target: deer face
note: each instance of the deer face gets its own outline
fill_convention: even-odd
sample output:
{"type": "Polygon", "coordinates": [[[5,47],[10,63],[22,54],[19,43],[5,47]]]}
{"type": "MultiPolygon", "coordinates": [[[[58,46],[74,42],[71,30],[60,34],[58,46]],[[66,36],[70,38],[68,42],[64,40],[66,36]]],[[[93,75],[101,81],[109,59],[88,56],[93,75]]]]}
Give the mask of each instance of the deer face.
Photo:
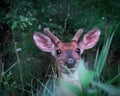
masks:
{"type": "Polygon", "coordinates": [[[65,71],[65,67],[70,68],[68,69],[76,68],[77,67],[77,63],[79,59],[80,61],[81,51],[78,47],[77,42],[73,41],[71,42],[60,42],[58,43],[56,48],[55,51],[52,52],[52,54],[55,58],[59,65],[58,65],[62,71],[65,71]]]}
{"type": "Polygon", "coordinates": [[[81,53],[82,55],[83,51],[91,48],[95,46],[99,39],[100,34],[100,30],[96,28],[94,29],[93,29],[86,34],[81,41],[78,41],[79,38],[83,31],[81,30],[83,29],[79,29],[75,35],[71,42],[63,42],[60,40],[49,31],[48,28],[45,28],[44,31],[46,35],[43,34],[38,32],[34,33],[34,36],[33,36],[35,43],[39,49],[41,49],[43,51],[47,52],[51,52],[52,54],[55,58],[58,64],[57,66],[58,66],[59,71],[64,72],[66,71],[66,67],[72,71],[75,71],[72,69],[76,68],[78,63],[76,63],[80,60],[81,56],[81,53]]]}

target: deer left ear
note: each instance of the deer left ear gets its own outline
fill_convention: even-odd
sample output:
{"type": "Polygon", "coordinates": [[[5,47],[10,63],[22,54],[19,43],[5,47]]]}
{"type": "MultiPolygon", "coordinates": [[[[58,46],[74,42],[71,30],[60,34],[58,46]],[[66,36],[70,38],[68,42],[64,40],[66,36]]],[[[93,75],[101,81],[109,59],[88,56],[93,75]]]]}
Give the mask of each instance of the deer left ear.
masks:
{"type": "Polygon", "coordinates": [[[34,33],[33,38],[37,47],[43,51],[48,52],[52,52],[54,50],[55,46],[55,45],[49,37],[39,32],[35,32],[37,33],[34,33]]]}
{"type": "Polygon", "coordinates": [[[93,28],[95,29],[90,30],[83,38],[78,44],[79,47],[84,50],[89,49],[95,46],[99,39],[100,35],[100,30],[97,28],[93,28]]]}

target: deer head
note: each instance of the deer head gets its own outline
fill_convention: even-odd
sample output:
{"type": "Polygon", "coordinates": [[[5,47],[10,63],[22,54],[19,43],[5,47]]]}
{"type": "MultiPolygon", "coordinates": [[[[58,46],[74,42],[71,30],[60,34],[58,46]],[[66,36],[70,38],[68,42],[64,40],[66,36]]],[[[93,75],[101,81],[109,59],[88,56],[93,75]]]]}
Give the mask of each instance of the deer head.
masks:
{"type": "Polygon", "coordinates": [[[83,52],[84,51],[91,48],[95,46],[99,39],[100,34],[100,30],[96,28],[93,29],[88,32],[84,35],[83,40],[82,38],[79,42],[79,38],[83,32],[83,30],[81,29],[78,30],[75,35],[71,41],[72,42],[63,42],[58,38],[50,32],[48,28],[45,28],[44,31],[45,34],[39,32],[35,32],[33,36],[36,46],[41,50],[45,52],[51,52],[52,54],[55,58],[58,64],[57,63],[59,74],[57,75],[60,75],[60,73],[67,72],[66,67],[72,71],[74,72],[74,69],[78,66],[78,62],[81,58],[81,55],[83,52]]]}

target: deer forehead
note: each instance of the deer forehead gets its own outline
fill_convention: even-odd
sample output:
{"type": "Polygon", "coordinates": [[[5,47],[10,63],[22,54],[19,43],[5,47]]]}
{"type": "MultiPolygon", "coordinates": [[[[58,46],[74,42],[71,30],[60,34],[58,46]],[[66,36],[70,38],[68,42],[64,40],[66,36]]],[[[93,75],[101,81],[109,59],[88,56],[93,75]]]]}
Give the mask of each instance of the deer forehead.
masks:
{"type": "Polygon", "coordinates": [[[67,50],[71,49],[69,50],[75,50],[77,47],[77,43],[75,42],[60,42],[57,44],[60,49],[64,51],[67,50]]]}

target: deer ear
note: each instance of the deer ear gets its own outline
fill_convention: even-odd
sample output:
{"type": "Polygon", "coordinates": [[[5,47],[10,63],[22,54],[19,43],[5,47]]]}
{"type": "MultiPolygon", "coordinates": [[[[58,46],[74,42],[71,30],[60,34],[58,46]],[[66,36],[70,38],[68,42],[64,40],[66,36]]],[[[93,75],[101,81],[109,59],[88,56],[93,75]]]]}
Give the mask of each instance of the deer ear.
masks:
{"type": "Polygon", "coordinates": [[[89,49],[95,46],[99,39],[100,35],[100,30],[97,28],[93,28],[95,29],[90,30],[83,38],[78,44],[79,47],[84,50],[89,49]]]}
{"type": "Polygon", "coordinates": [[[33,38],[37,47],[43,51],[48,52],[52,52],[55,47],[55,45],[48,36],[45,35],[41,33],[37,32],[35,34],[34,32],[33,38]]]}

